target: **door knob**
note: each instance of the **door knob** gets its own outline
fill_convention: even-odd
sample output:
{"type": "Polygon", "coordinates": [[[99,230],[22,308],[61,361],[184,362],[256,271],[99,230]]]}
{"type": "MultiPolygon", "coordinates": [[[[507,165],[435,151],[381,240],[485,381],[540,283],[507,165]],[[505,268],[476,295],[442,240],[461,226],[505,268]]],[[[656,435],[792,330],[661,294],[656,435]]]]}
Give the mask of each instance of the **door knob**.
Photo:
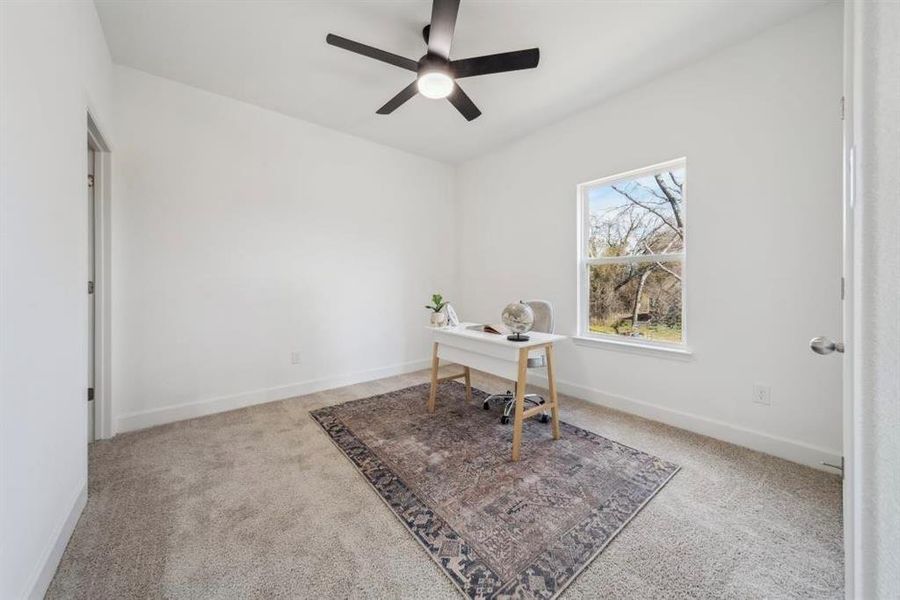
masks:
{"type": "Polygon", "coordinates": [[[835,342],[832,340],[823,336],[812,338],[809,343],[810,349],[814,352],[821,355],[829,354],[835,351],[842,353],[844,352],[844,344],[841,342],[835,342]]]}

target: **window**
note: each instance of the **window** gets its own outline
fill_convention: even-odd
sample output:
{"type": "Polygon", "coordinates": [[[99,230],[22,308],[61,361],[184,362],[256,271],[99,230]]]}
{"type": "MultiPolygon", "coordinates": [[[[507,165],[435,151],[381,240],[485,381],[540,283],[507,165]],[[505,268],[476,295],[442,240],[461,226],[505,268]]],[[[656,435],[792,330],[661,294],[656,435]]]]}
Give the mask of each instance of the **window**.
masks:
{"type": "Polygon", "coordinates": [[[686,171],[684,159],[673,161],[583,184],[578,187],[581,237],[579,241],[579,334],[581,338],[627,342],[638,345],[677,349],[685,348],[684,290],[686,171]]]}

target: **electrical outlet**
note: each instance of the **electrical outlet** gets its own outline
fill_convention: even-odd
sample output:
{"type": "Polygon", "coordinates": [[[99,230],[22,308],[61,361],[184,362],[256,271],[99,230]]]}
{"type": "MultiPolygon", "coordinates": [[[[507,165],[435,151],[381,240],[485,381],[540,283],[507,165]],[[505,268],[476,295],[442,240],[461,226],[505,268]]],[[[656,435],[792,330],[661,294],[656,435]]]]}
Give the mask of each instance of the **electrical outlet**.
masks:
{"type": "Polygon", "coordinates": [[[296,365],[300,364],[301,360],[301,353],[298,351],[293,351],[291,354],[291,364],[296,365]]]}
{"type": "Polygon", "coordinates": [[[763,384],[754,384],[753,389],[753,401],[754,403],[766,406],[771,406],[772,402],[772,394],[771,387],[763,384]]]}

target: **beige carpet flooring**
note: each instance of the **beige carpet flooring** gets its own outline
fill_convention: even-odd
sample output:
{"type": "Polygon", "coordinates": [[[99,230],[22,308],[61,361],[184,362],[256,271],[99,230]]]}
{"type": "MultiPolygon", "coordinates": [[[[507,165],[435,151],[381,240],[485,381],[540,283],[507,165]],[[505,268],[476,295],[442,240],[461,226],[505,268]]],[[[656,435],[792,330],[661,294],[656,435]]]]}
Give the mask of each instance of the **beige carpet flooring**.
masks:
{"type": "MultiPolygon", "coordinates": [[[[47,598],[415,598],[459,598],[457,591],[308,414],[308,410],[426,382],[429,373],[419,372],[121,435],[90,447],[89,500],[48,591],[47,598]]],[[[837,477],[724,443],[562,396],[562,420],[679,464],[681,470],[562,595],[564,599],[613,598],[842,598],[841,485],[837,477]]],[[[475,376],[475,385],[487,391],[500,391],[508,386],[495,378],[475,376]]]]}

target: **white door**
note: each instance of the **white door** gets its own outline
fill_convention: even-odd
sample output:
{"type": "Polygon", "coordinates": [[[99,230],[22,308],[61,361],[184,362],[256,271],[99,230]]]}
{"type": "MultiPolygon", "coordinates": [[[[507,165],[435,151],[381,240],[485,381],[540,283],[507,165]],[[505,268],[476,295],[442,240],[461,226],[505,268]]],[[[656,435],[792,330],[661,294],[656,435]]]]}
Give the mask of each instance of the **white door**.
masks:
{"type": "Polygon", "coordinates": [[[860,531],[859,478],[857,445],[859,441],[858,422],[859,413],[854,366],[855,338],[858,331],[856,268],[857,260],[855,254],[857,242],[855,238],[856,224],[861,208],[855,199],[856,179],[856,123],[858,116],[855,110],[858,94],[855,50],[856,28],[854,14],[857,9],[855,2],[847,2],[844,7],[844,76],[841,109],[843,124],[843,282],[842,291],[843,338],[841,342],[843,381],[843,514],[844,536],[845,597],[851,599],[861,596],[859,574],[861,570],[859,540],[860,531]]]}
{"type": "Polygon", "coordinates": [[[90,443],[95,439],[94,395],[95,383],[95,350],[96,346],[95,333],[95,299],[94,288],[95,282],[95,210],[94,177],[96,153],[89,143],[88,150],[87,196],[88,238],[88,280],[87,285],[88,299],[88,359],[87,422],[88,427],[87,438],[90,443]]]}
{"type": "Polygon", "coordinates": [[[840,465],[825,464],[841,471],[843,478],[843,516],[845,559],[845,594],[847,598],[856,598],[855,588],[856,558],[855,536],[858,530],[855,497],[856,472],[855,465],[856,414],[852,362],[855,323],[854,302],[855,279],[854,274],[854,224],[856,208],[853,195],[855,149],[853,143],[853,131],[849,116],[849,101],[846,95],[842,102],[842,113],[845,119],[844,130],[843,251],[843,273],[841,289],[842,311],[842,341],[823,336],[815,337],[809,343],[811,351],[821,355],[834,355],[827,360],[839,357],[840,363],[834,366],[842,370],[843,380],[842,396],[843,400],[842,422],[843,436],[843,458],[840,465]]]}

